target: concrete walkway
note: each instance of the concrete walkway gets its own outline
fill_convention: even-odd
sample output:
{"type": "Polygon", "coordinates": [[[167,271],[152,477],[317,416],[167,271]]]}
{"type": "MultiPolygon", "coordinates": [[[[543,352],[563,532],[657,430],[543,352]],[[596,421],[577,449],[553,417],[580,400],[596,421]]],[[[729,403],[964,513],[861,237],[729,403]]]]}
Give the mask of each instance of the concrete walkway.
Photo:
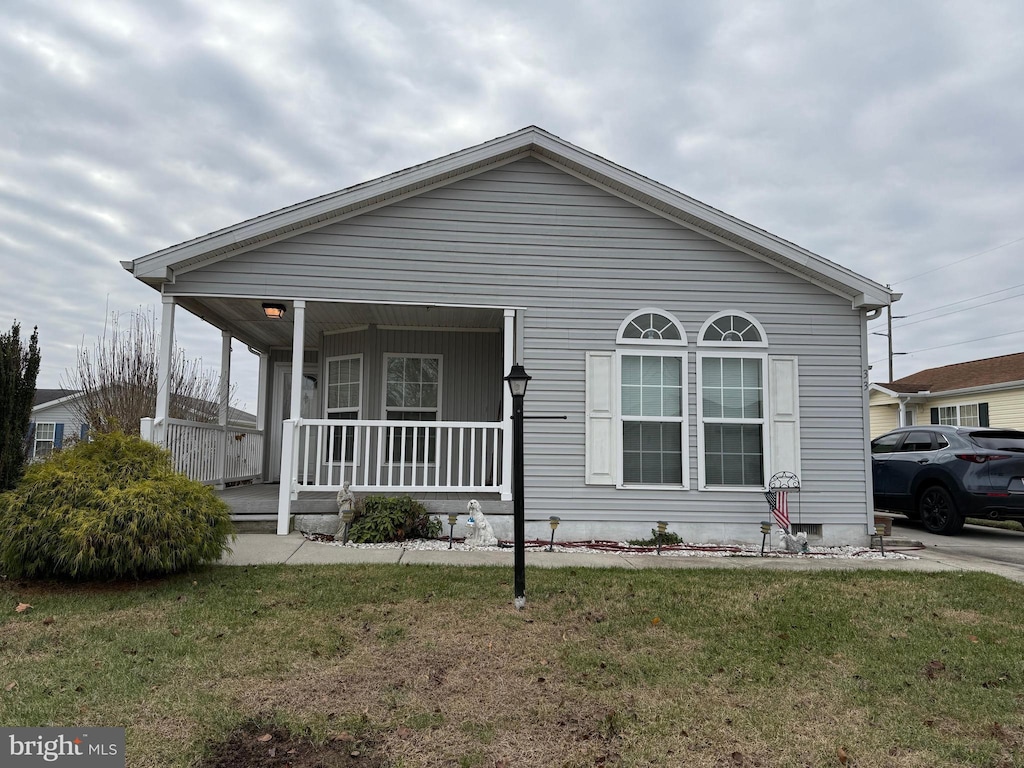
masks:
{"type": "MultiPolygon", "coordinates": [[[[1023,582],[1019,569],[928,549],[909,552],[917,559],[892,558],[878,559],[838,558],[815,559],[799,557],[686,557],[623,553],[555,552],[527,550],[526,561],[528,567],[567,568],[757,568],[775,570],[888,570],[930,572],[951,571],[985,571],[1023,582]]],[[[502,566],[512,568],[513,551],[492,551],[373,549],[342,547],[306,540],[299,532],[284,536],[265,534],[239,534],[233,545],[233,552],[222,559],[224,565],[286,564],[291,565],[336,564],[387,564],[453,566],[502,566]]]]}

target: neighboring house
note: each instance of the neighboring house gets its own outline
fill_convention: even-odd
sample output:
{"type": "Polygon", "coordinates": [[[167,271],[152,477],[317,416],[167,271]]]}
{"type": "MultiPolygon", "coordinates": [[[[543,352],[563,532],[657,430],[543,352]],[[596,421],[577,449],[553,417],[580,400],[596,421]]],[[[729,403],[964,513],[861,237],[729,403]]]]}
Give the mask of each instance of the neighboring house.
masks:
{"type": "MultiPolygon", "coordinates": [[[[29,459],[38,459],[47,456],[54,450],[62,448],[65,440],[73,436],[78,439],[85,439],[88,433],[88,426],[83,423],[75,406],[82,395],[79,390],[61,389],[36,389],[30,420],[29,434],[27,438],[29,459]]],[[[253,414],[231,407],[228,412],[228,424],[244,427],[255,427],[256,418],[253,414]]]]}
{"type": "Polygon", "coordinates": [[[70,437],[83,438],[87,432],[86,427],[74,411],[73,402],[79,395],[79,391],[64,389],[36,389],[31,413],[28,439],[28,459],[39,459],[62,447],[65,439],[70,437]]]}
{"type": "MultiPolygon", "coordinates": [[[[688,540],[759,540],[759,523],[769,515],[764,492],[773,473],[786,470],[800,476],[803,490],[791,502],[791,516],[827,542],[863,541],[872,521],[867,393],[866,322],[900,295],[834,263],[533,127],[430,162],[267,214],[125,263],[125,269],[163,294],[162,353],[168,358],[177,306],[222,331],[225,367],[233,337],[261,356],[258,431],[265,480],[283,479],[277,497],[278,532],[286,532],[301,491],[335,492],[346,479],[358,492],[420,493],[427,502],[453,494],[491,499],[492,511],[509,512],[511,493],[511,399],[502,377],[519,361],[533,378],[526,395],[526,505],[529,535],[543,536],[549,515],[560,515],[566,537],[648,535],[659,519],[688,540]]],[[[171,429],[163,397],[149,433],[166,443],[171,429]]],[[[504,536],[511,527],[500,514],[494,524],[504,536]]]]}
{"type": "Polygon", "coordinates": [[[1024,352],[927,369],[890,383],[871,384],[870,404],[871,432],[872,439],[899,426],[926,423],[965,426],[991,426],[1024,429],[1024,352]]]}

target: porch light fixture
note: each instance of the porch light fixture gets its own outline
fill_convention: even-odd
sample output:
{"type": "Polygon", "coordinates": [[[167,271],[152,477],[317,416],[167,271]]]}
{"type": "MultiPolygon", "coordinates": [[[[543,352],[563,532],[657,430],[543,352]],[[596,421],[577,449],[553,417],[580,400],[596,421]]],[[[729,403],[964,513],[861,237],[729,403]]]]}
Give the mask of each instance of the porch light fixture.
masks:
{"type": "Polygon", "coordinates": [[[525,609],[525,524],[524,483],[524,413],[523,408],[524,398],[528,383],[531,379],[521,364],[515,362],[506,377],[512,397],[513,446],[512,467],[514,527],[514,606],[519,610],[525,609]]]}
{"type": "Polygon", "coordinates": [[[268,319],[273,319],[278,320],[283,318],[286,312],[286,308],[284,304],[270,303],[263,303],[262,308],[265,315],[268,319]]]}
{"type": "Polygon", "coordinates": [[[549,522],[551,529],[551,538],[549,546],[547,551],[553,552],[553,545],[555,536],[555,532],[558,527],[561,519],[557,516],[549,516],[549,522]]]}

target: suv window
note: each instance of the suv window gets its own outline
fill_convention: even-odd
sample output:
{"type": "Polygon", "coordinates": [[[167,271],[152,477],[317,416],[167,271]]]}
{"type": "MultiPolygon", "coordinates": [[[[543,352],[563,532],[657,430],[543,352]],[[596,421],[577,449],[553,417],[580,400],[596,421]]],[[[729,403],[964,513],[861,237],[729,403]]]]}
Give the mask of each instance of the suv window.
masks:
{"type": "Polygon", "coordinates": [[[900,447],[900,452],[914,452],[929,451],[933,450],[932,433],[917,431],[908,434],[906,439],[900,447]]]}
{"type": "Polygon", "coordinates": [[[881,436],[871,443],[871,453],[875,454],[890,453],[894,451],[896,444],[902,435],[899,433],[881,436]]]}
{"type": "Polygon", "coordinates": [[[970,439],[982,448],[1001,451],[1024,452],[1024,432],[1012,430],[996,431],[974,432],[970,433],[970,439]]]}

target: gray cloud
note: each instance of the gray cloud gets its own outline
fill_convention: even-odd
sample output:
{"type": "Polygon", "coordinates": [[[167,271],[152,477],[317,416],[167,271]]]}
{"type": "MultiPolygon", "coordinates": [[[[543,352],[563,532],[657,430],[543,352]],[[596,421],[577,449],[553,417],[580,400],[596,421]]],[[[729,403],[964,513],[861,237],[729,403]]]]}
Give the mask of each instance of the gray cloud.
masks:
{"type": "MultiPolygon", "coordinates": [[[[102,333],[105,309],[124,311],[157,303],[157,294],[129,277],[118,263],[265,212],[430,159],[533,124],[906,293],[897,308],[896,341],[896,376],[934,365],[1021,350],[1024,344],[1020,297],[972,310],[982,299],[927,313],[923,310],[1024,283],[1024,241],[920,277],[915,275],[1024,236],[1020,215],[1024,201],[1024,99],[1024,55],[1018,39],[1024,8],[1013,2],[796,3],[544,2],[272,2],[54,2],[14,2],[0,31],[0,140],[0,323],[40,324],[44,355],[41,384],[55,386],[77,345],[102,333]]],[[[178,331],[189,352],[216,364],[220,337],[196,320],[184,319],[178,331]]],[[[871,337],[876,380],[885,379],[885,339],[871,337]]],[[[248,353],[235,350],[241,378],[253,375],[248,353]]],[[[240,380],[242,399],[252,403],[256,386],[240,380]]]]}

